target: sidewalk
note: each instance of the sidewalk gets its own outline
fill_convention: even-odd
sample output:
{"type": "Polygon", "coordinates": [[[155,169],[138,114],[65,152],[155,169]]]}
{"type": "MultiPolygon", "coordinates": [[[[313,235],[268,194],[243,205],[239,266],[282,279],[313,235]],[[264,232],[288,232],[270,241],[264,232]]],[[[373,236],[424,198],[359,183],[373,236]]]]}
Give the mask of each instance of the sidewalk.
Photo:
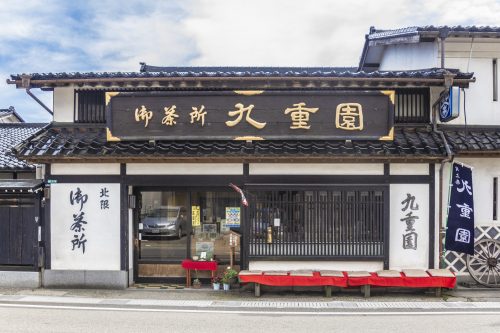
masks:
{"type": "Polygon", "coordinates": [[[330,309],[428,309],[434,310],[457,309],[493,309],[500,310],[500,289],[480,288],[467,288],[459,286],[455,290],[443,292],[443,298],[435,297],[433,293],[420,291],[412,293],[407,293],[379,290],[374,290],[372,298],[363,298],[359,290],[351,290],[334,293],[332,298],[325,298],[322,291],[297,291],[289,290],[280,292],[274,291],[264,292],[260,298],[254,297],[251,289],[234,290],[227,292],[208,289],[186,289],[182,290],[140,289],[131,288],[124,290],[66,289],[14,289],[0,288],[0,303],[47,304],[58,304],[87,306],[122,306],[161,307],[219,309],[223,308],[234,309],[250,308],[279,309],[309,309],[313,310],[330,309]]]}

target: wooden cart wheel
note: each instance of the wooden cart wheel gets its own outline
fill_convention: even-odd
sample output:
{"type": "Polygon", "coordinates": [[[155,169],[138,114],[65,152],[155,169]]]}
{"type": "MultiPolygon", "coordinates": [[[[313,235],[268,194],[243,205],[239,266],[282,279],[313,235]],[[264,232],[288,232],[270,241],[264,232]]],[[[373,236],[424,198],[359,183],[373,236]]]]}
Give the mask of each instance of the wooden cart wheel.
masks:
{"type": "Polygon", "coordinates": [[[473,278],[476,281],[480,284],[489,287],[500,287],[500,241],[489,239],[484,239],[474,243],[474,255],[467,255],[467,267],[470,274],[473,278]]]}

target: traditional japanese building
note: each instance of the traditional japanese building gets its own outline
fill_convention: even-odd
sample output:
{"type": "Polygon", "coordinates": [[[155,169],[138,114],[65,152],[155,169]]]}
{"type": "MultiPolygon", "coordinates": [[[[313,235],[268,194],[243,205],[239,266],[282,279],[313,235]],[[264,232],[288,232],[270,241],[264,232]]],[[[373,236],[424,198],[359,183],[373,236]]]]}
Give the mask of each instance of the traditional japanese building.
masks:
{"type": "Polygon", "coordinates": [[[377,270],[385,268],[430,268],[439,266],[438,209],[439,167],[448,157],[444,136],[435,126],[433,106],[443,90],[453,87],[468,88],[474,74],[451,69],[432,68],[407,71],[359,71],[353,68],[206,68],[154,67],[143,64],[139,73],[71,73],[12,75],[9,82],[20,88],[53,90],[54,119],[51,124],[16,148],[18,158],[44,166],[45,194],[42,226],[43,280],[45,286],[79,286],[124,287],[140,281],[184,279],[185,273],[180,265],[181,260],[195,256],[217,259],[223,268],[229,261],[228,231],[235,230],[241,234],[241,244],[235,255],[236,264],[241,268],[268,269],[329,268],[347,270],[377,270]],[[240,195],[228,185],[234,184],[244,190],[249,207],[242,205],[240,195]]]}
{"type": "MultiPolygon", "coordinates": [[[[433,268],[440,266],[440,240],[446,221],[450,161],[455,159],[474,167],[476,238],[500,238],[498,224],[498,155],[499,151],[498,88],[499,27],[416,27],[393,30],[370,29],[358,68],[206,67],[159,67],[142,64],[139,73],[72,73],[13,75],[8,82],[22,89],[53,90],[53,122],[15,148],[17,158],[43,166],[45,186],[40,241],[35,243],[45,286],[125,287],[136,282],[182,280],[186,274],[179,264],[185,258],[215,258],[223,268],[230,261],[229,236],[232,229],[242,235],[234,260],[239,268],[270,270],[283,269],[328,269],[376,271],[380,269],[433,268]],[[460,91],[458,117],[445,125],[438,120],[440,106],[450,91],[460,91]],[[241,196],[229,184],[242,188],[249,205],[243,205],[241,196]]],[[[465,256],[445,252],[441,265],[466,273],[465,256]]]]}

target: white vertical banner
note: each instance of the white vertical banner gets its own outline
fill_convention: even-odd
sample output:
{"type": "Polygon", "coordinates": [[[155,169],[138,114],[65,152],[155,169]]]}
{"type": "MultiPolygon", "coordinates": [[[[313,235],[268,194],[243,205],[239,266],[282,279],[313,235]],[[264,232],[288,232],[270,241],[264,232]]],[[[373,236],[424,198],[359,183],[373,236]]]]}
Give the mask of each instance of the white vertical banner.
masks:
{"type": "Polygon", "coordinates": [[[390,187],[390,238],[389,263],[390,269],[405,269],[409,268],[428,269],[429,251],[429,185],[425,184],[392,184],[390,187]]]}
{"type": "Polygon", "coordinates": [[[51,240],[51,268],[57,270],[120,270],[120,184],[51,184],[51,215],[50,224],[51,240]]]}

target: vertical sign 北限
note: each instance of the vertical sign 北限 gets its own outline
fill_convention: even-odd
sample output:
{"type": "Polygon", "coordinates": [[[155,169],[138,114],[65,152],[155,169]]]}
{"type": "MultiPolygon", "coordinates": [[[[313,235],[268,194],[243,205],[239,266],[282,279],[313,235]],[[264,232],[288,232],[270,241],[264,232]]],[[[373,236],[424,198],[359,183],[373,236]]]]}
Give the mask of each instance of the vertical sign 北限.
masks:
{"type": "Polygon", "coordinates": [[[453,163],[451,176],[450,193],[447,228],[446,232],[445,245],[446,250],[470,254],[474,254],[474,213],[473,196],[472,169],[459,163],[453,163]]]}

